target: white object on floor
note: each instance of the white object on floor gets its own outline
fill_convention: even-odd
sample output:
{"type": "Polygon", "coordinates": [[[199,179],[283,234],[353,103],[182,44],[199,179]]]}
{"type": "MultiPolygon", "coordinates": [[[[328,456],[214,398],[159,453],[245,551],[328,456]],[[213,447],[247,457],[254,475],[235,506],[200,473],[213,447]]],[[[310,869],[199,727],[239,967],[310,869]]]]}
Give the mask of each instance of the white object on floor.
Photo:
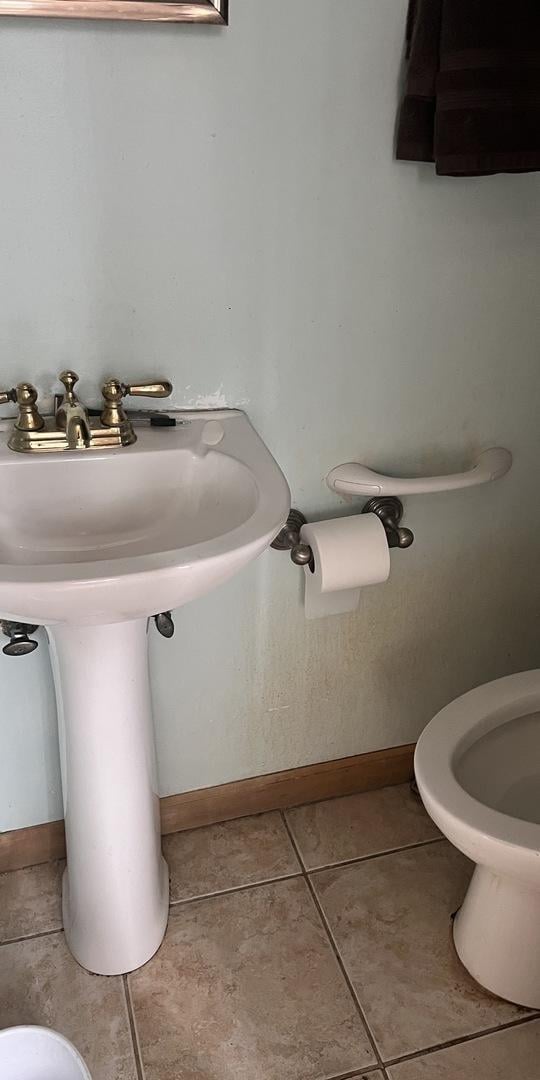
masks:
{"type": "Polygon", "coordinates": [[[422,494],[453,490],[474,486],[502,478],[512,466],[512,453],[505,448],[495,447],[481,453],[472,467],[465,472],[438,476],[406,478],[383,475],[359,463],[346,463],[333,468],[327,476],[327,483],[331,490],[343,495],[374,497],[379,496],[422,494]]]}
{"type": "Polygon", "coordinates": [[[301,527],[300,536],[302,542],[309,544],[313,552],[314,570],[305,565],[305,616],[309,619],[356,610],[358,606],[361,587],[382,582],[388,580],[390,569],[390,556],[386,532],[380,519],[373,513],[309,523],[301,527]]]}
{"type": "Polygon", "coordinates": [[[90,1074],[83,1060],[73,1045],[65,1037],[54,1031],[38,1026],[19,1026],[0,1030],[0,1080],[91,1080],[90,1074]]]}
{"type": "Polygon", "coordinates": [[[446,837],[477,865],[465,898],[454,924],[454,940],[459,957],[472,976],[484,987],[501,997],[524,1006],[540,1009],[540,669],[504,677],[463,695],[441,710],[420,736],[415,755],[416,780],[427,811],[446,837]]]}

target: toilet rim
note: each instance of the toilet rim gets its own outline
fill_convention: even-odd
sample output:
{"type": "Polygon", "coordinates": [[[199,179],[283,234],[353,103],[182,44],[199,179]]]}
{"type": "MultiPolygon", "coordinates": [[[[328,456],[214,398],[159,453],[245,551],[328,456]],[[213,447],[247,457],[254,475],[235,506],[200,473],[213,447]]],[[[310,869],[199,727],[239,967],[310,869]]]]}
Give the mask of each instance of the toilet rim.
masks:
{"type": "Polygon", "coordinates": [[[487,839],[527,850],[536,854],[540,851],[540,824],[516,818],[485,805],[465,790],[455,775],[454,764],[458,753],[462,753],[482,735],[500,724],[531,712],[540,711],[540,668],[504,677],[478,687],[459,697],[443,708],[432,720],[420,735],[415,752],[415,772],[420,791],[430,802],[430,811],[438,812],[447,823],[451,817],[461,825],[482,834],[487,839]]]}

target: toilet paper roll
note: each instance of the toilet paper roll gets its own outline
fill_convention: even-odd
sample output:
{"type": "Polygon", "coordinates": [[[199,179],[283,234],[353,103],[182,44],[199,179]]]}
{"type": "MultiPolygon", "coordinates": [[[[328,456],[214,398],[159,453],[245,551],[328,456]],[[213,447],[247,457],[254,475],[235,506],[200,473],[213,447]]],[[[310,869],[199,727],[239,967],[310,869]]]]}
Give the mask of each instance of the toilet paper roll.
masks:
{"type": "Polygon", "coordinates": [[[310,545],[313,553],[314,569],[305,566],[305,618],[314,618],[351,611],[357,608],[362,587],[383,582],[388,579],[390,570],[390,556],[386,534],[382,523],[375,514],[367,514],[310,523],[301,527],[301,540],[310,545]]]}

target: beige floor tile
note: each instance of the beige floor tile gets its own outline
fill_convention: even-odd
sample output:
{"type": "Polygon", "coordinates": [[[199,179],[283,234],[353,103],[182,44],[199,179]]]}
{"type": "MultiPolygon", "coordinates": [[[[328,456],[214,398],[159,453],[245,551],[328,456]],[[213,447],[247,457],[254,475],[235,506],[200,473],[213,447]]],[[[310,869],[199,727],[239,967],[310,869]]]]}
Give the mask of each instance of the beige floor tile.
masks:
{"type": "Polygon", "coordinates": [[[450,917],[462,900],[470,873],[470,863],[459,853],[444,841],[348,866],[314,873],[312,880],[384,1060],[389,1059],[488,1028],[524,1015],[525,1011],[493,997],[481,990],[466,973],[453,950],[450,917]]]}
{"type": "Polygon", "coordinates": [[[35,1024],[54,1028],[70,1039],[85,1059],[93,1080],[136,1080],[136,1075],[122,978],[106,978],[89,974],[80,967],[69,953],[62,933],[60,933],[6,945],[0,947],[0,1028],[22,1024],[35,1024]]]}
{"type": "Polygon", "coordinates": [[[386,851],[436,838],[440,834],[425,812],[420,802],[410,791],[409,785],[405,784],[321,802],[289,810],[286,815],[306,867],[311,869],[386,851]]]}
{"type": "Polygon", "coordinates": [[[511,1028],[439,1051],[420,1058],[393,1066],[388,1070],[391,1080],[538,1080],[540,1073],[540,1020],[511,1028]]]}
{"type": "Polygon", "coordinates": [[[129,976],[135,1018],[147,1080],[318,1080],[363,1068],[374,1062],[370,1045],[303,879],[293,879],[179,906],[172,914],[164,944],[148,965],[129,976]]]}
{"type": "Polygon", "coordinates": [[[279,812],[272,812],[170,835],[164,838],[163,849],[170,869],[172,901],[214,893],[299,872],[300,867],[279,812]]]}
{"type": "Polygon", "coordinates": [[[65,864],[62,860],[1,874],[0,879],[0,942],[41,932],[62,928],[61,897],[61,878],[65,864]]]}

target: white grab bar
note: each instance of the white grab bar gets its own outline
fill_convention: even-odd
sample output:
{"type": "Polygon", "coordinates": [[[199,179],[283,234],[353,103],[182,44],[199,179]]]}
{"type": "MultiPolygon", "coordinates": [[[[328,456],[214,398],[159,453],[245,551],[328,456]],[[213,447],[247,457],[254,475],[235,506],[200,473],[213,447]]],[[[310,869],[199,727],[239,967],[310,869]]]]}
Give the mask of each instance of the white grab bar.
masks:
{"type": "Polygon", "coordinates": [[[378,496],[421,494],[445,491],[469,487],[495,480],[503,476],[510,470],[512,463],[511,451],[498,447],[489,449],[480,454],[475,463],[468,471],[444,476],[413,478],[404,478],[381,475],[361,464],[355,463],[342,464],[331,470],[327,477],[327,483],[330,489],[340,494],[371,497],[378,496]]]}

